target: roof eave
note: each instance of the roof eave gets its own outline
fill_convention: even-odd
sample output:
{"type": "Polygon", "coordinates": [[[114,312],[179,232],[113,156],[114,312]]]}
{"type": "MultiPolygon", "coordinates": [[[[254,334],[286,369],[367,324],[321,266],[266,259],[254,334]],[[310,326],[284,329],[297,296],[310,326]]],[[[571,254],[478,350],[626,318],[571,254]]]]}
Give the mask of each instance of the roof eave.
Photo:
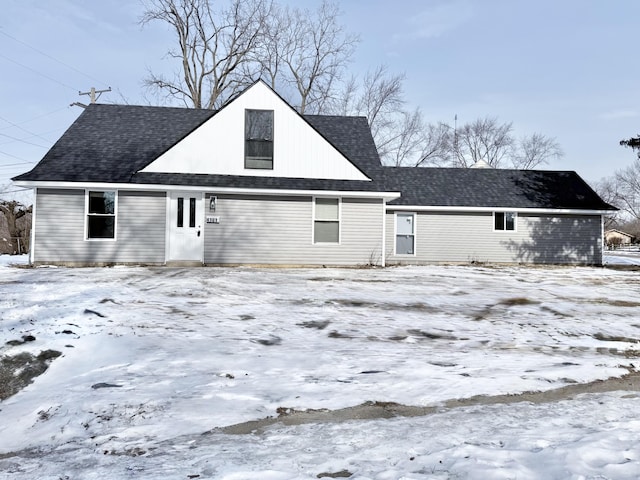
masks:
{"type": "Polygon", "coordinates": [[[19,187],[30,188],[89,189],[143,191],[201,191],[234,194],[255,194],[275,196],[280,195],[303,196],[315,196],[319,195],[344,196],[366,198],[381,198],[388,202],[400,197],[401,192],[387,191],[345,190],[299,189],[253,188],[223,187],[200,185],[178,185],[156,184],[115,183],[93,182],[69,182],[47,181],[19,181],[14,183],[19,187]]]}
{"type": "Polygon", "coordinates": [[[481,206],[483,207],[461,206],[436,206],[414,205],[387,205],[387,210],[438,212],[477,212],[477,213],[513,211],[521,213],[542,213],[565,214],[596,215],[604,215],[612,213],[613,210],[602,209],[574,208],[553,208],[547,207],[543,208],[527,207],[481,206]]]}

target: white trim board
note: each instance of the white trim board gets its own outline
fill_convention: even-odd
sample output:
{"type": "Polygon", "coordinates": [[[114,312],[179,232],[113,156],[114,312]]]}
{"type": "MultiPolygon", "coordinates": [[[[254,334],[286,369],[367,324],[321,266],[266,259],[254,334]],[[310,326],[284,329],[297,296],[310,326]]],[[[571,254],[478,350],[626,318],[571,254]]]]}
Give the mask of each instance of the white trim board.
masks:
{"type": "Polygon", "coordinates": [[[497,212],[537,213],[564,214],[595,215],[603,215],[610,214],[614,211],[608,210],[569,209],[560,208],[558,209],[548,208],[528,208],[506,207],[481,207],[459,206],[424,206],[390,205],[386,205],[387,211],[430,212],[484,212],[488,213],[497,212]]]}
{"type": "Polygon", "coordinates": [[[85,183],[67,182],[13,182],[17,185],[29,188],[76,189],[87,189],[131,191],[199,191],[209,193],[248,194],[283,196],[332,196],[366,198],[381,198],[391,200],[401,197],[401,192],[370,191],[309,190],[287,189],[278,189],[221,187],[196,185],[190,186],[151,184],[129,184],[90,182],[85,183]]]}

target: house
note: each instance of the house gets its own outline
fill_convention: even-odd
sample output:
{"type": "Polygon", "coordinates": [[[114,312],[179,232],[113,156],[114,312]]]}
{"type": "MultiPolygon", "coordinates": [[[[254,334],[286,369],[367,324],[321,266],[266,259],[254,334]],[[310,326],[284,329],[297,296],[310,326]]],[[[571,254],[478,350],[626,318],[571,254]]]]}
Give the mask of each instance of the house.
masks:
{"type": "Polygon", "coordinates": [[[612,209],[574,172],[551,172],[478,169],[383,168],[365,117],[300,115],[260,80],[219,111],[158,107],[91,104],[32,170],[13,179],[18,185],[35,189],[31,259],[32,264],[97,265],[117,264],[198,265],[376,265],[445,262],[570,263],[600,264],[602,260],[602,217],[612,209]]]}
{"type": "Polygon", "coordinates": [[[615,229],[610,229],[606,231],[605,230],[604,235],[605,245],[610,246],[614,246],[629,245],[634,243],[635,237],[628,233],[615,229]]]}

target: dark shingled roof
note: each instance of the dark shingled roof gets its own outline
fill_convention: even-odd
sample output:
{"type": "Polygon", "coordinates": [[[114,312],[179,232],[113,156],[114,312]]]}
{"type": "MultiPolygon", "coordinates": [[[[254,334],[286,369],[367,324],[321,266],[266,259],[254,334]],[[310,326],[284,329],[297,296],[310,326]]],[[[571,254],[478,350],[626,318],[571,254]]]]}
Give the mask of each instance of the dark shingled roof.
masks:
{"type": "Polygon", "coordinates": [[[382,167],[366,118],[356,117],[308,115],[302,118],[373,181],[361,181],[218,175],[177,174],[145,172],[137,173],[215,114],[213,110],[139,106],[91,104],[78,118],[31,171],[15,177],[16,181],[41,182],[85,182],[168,185],[241,188],[389,192],[402,192],[402,197],[393,201],[391,205],[430,206],[585,209],[590,210],[613,210],[574,172],[528,171],[489,169],[382,167]]]}
{"type": "Polygon", "coordinates": [[[112,183],[129,182],[132,174],[143,168],[213,115],[215,111],[195,109],[118,105],[90,104],[81,114],[32,170],[15,178],[14,180],[81,182],[105,182],[112,183]]]}
{"type": "Polygon", "coordinates": [[[385,171],[385,188],[402,192],[402,197],[389,203],[391,205],[416,206],[538,208],[596,210],[615,210],[616,208],[604,202],[575,172],[567,171],[511,170],[484,168],[430,168],[386,167],[385,171]]]}
{"type": "MultiPolygon", "coordinates": [[[[215,114],[213,110],[140,106],[91,104],[78,118],[31,171],[13,178],[18,181],[42,181],[190,185],[247,188],[270,188],[379,191],[381,184],[376,181],[354,181],[299,179],[249,176],[137,173],[215,114]]],[[[303,117],[319,133],[332,144],[369,178],[376,179],[381,166],[366,117],[344,117],[312,115],[303,117]]]]}

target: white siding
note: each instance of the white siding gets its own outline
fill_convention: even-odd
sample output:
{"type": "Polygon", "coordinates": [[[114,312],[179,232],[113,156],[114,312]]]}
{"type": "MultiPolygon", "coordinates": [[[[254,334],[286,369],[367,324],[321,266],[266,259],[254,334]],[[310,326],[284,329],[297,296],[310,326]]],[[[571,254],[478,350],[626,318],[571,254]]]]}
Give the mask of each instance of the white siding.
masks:
{"type": "Polygon", "coordinates": [[[387,213],[386,236],[387,263],[412,264],[446,262],[456,263],[479,262],[512,263],[593,264],[602,264],[601,221],[599,215],[546,215],[518,213],[517,231],[493,231],[493,213],[418,212],[416,222],[416,256],[394,256],[394,233],[395,215],[391,211],[387,213]]]}
{"type": "Polygon", "coordinates": [[[340,244],[313,244],[313,205],[311,197],[219,196],[215,213],[208,211],[208,199],[205,203],[205,215],[219,216],[220,224],[205,224],[205,264],[335,265],[366,265],[372,263],[379,264],[381,260],[383,205],[381,199],[359,199],[341,198],[340,244]]]}
{"type": "Polygon", "coordinates": [[[234,101],[141,171],[149,172],[239,175],[300,178],[338,179],[353,180],[369,180],[366,176],[361,172],[317,132],[288,105],[263,83],[257,83],[234,101]],[[245,109],[274,110],[274,149],[273,170],[244,169],[244,141],[245,109]]]}
{"type": "Polygon", "coordinates": [[[165,263],[165,240],[166,202],[164,192],[137,192],[119,191],[118,196],[116,224],[117,232],[117,241],[85,241],[85,191],[81,189],[38,189],[36,196],[36,212],[34,260],[36,264],[50,263],[75,264],[148,263],[165,263]]]}

